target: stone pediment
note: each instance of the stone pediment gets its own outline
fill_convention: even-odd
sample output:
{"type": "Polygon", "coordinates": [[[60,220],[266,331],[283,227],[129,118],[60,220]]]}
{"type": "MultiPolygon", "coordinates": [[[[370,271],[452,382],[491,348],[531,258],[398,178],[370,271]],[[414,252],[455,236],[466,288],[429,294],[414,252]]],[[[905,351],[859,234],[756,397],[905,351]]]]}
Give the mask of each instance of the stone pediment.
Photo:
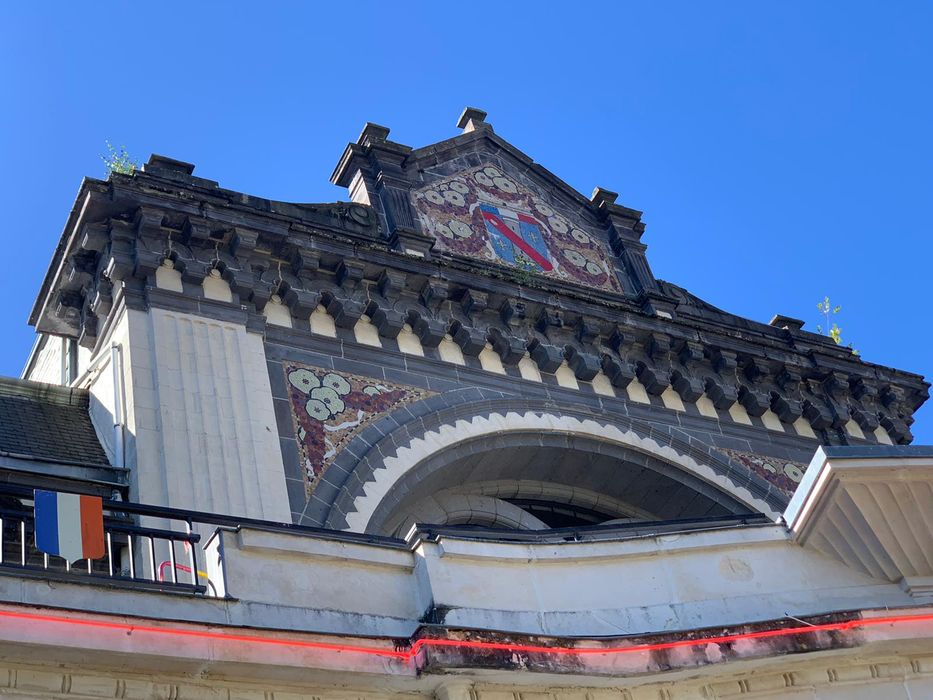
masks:
{"type": "Polygon", "coordinates": [[[434,181],[412,192],[411,197],[422,231],[434,237],[434,252],[502,265],[566,282],[622,294],[611,252],[598,235],[594,235],[571,216],[559,211],[544,192],[533,190],[492,162],[483,164],[434,181]]]}
{"type": "Polygon", "coordinates": [[[573,285],[613,296],[641,297],[644,304],[660,298],[655,280],[646,261],[641,212],[615,204],[616,194],[598,187],[590,200],[493,132],[481,111],[468,108],[460,119],[461,135],[417,150],[387,139],[389,129],[368,123],[357,142],[348,146],[332,177],[333,183],[348,187],[353,201],[374,207],[380,218],[386,238],[395,250],[429,258],[449,258],[474,267],[476,273],[501,278],[506,268],[526,283],[535,280],[573,285]]]}

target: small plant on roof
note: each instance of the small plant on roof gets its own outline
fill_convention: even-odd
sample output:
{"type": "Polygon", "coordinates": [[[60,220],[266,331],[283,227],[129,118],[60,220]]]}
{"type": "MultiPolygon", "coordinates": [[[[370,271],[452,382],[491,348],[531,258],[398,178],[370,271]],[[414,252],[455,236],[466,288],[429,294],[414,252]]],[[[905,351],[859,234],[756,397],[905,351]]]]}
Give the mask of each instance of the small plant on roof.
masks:
{"type": "Polygon", "coordinates": [[[119,150],[115,149],[109,141],[104,141],[108,150],[108,154],[100,156],[107,170],[107,176],[113,173],[130,174],[139,168],[138,164],[128,153],[125,146],[121,146],[119,150]]]}
{"type": "MultiPolygon", "coordinates": [[[[817,325],[817,329],[818,333],[827,335],[837,344],[842,344],[841,329],[834,321],[830,327],[830,318],[841,312],[841,305],[832,306],[830,302],[830,298],[826,296],[823,301],[818,303],[817,307],[819,312],[823,315],[826,326],[825,332],[823,325],[817,325]]],[[[850,343],[846,346],[851,350],[854,355],[858,356],[859,352],[850,343]]]]}

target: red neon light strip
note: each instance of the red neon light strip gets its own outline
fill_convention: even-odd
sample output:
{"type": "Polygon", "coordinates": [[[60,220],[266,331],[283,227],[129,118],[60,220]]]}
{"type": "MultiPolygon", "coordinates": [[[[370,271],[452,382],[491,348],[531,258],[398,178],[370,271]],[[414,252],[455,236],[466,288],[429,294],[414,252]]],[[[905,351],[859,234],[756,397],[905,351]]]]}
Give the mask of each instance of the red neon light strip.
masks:
{"type": "Polygon", "coordinates": [[[0,617],[23,619],[31,621],[61,623],[123,631],[128,633],[141,632],[216,640],[249,642],[263,644],[322,650],[351,652],[393,657],[408,660],[411,656],[410,652],[331,643],[281,639],[251,635],[230,634],[198,630],[140,625],[93,620],[86,620],[60,616],[0,611],[0,617]]]}
{"type": "Polygon", "coordinates": [[[553,265],[535,249],[508,227],[500,218],[491,212],[483,211],[482,213],[485,220],[494,226],[501,234],[505,236],[514,244],[546,271],[553,270],[553,265]]]}
{"type": "Polygon", "coordinates": [[[367,654],[411,661],[424,647],[456,647],[466,649],[481,649],[569,655],[640,653],[673,648],[735,642],[742,640],[789,636],[830,631],[843,631],[874,626],[916,622],[933,622],[933,614],[892,616],[780,629],[775,629],[726,635],[620,647],[589,648],[555,647],[448,639],[417,639],[408,652],[333,643],[280,639],[255,635],[246,635],[110,622],[99,620],[86,620],[54,615],[0,611],[0,617],[29,620],[35,622],[61,623],[131,632],[140,632],[227,641],[235,641],[310,649],[367,654]]]}

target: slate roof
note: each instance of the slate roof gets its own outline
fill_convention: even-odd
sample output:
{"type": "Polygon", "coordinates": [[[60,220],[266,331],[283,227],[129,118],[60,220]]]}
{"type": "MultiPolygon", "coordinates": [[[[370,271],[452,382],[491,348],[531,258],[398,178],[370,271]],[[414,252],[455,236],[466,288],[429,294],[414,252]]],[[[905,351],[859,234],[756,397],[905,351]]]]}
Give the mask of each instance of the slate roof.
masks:
{"type": "Polygon", "coordinates": [[[91,466],[110,466],[106,455],[98,439],[88,413],[89,391],[5,377],[0,377],[0,455],[91,466]]]}

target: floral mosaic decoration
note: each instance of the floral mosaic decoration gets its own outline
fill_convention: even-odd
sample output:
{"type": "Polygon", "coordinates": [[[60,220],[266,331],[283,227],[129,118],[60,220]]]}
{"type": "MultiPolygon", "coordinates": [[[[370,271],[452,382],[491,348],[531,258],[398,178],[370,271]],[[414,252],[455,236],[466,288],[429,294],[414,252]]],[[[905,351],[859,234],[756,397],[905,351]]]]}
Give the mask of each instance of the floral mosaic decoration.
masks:
{"type": "Polygon", "coordinates": [[[718,448],[719,451],[734,461],[738,462],[780,489],[789,496],[793,494],[802,479],[808,465],[799,462],[784,460],[723,448],[718,448]]]}
{"type": "Polygon", "coordinates": [[[434,183],[413,193],[413,202],[424,230],[436,237],[435,250],[518,268],[560,280],[613,292],[622,291],[612,262],[605,253],[603,244],[561,215],[544,200],[518,184],[494,165],[484,165],[434,183]]]}
{"type": "Polygon", "coordinates": [[[341,450],[369,423],[399,406],[429,397],[433,392],[314,367],[298,363],[285,363],[284,369],[288,385],[290,403],[306,484],[306,491],[310,495],[325,470],[341,450]]]}

